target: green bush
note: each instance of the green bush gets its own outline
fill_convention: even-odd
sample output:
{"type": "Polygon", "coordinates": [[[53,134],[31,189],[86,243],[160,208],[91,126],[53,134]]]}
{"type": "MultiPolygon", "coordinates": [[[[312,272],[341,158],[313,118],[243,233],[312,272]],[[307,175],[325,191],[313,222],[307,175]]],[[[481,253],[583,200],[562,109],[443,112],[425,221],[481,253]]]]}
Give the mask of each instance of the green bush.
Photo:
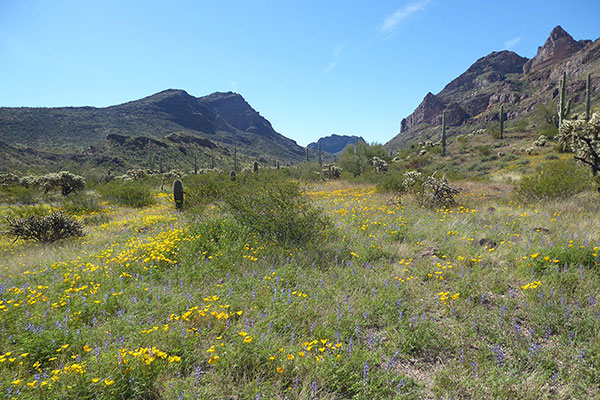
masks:
{"type": "Polygon", "coordinates": [[[71,214],[81,214],[85,213],[88,214],[94,212],[100,211],[99,199],[97,195],[86,193],[77,193],[65,198],[61,207],[66,213],[71,214]]]}
{"type": "Polygon", "coordinates": [[[321,210],[313,206],[308,199],[302,196],[298,184],[288,181],[282,181],[271,183],[256,183],[252,185],[237,185],[225,195],[225,201],[229,210],[236,220],[258,234],[281,245],[297,247],[309,244],[318,240],[328,223],[321,210]]]}
{"type": "Polygon", "coordinates": [[[151,188],[141,182],[127,182],[113,181],[104,185],[98,186],[98,190],[104,199],[119,205],[137,208],[151,205],[154,201],[154,199],[151,188]]]}
{"type": "Polygon", "coordinates": [[[382,192],[405,192],[406,188],[404,184],[404,178],[403,174],[398,171],[396,171],[385,174],[377,184],[376,187],[377,191],[382,192]]]}
{"type": "Polygon", "coordinates": [[[539,200],[557,198],[565,198],[581,192],[590,186],[591,180],[587,172],[570,159],[562,159],[558,160],[553,160],[543,164],[532,173],[524,176],[515,188],[515,194],[524,201],[539,200]]]}

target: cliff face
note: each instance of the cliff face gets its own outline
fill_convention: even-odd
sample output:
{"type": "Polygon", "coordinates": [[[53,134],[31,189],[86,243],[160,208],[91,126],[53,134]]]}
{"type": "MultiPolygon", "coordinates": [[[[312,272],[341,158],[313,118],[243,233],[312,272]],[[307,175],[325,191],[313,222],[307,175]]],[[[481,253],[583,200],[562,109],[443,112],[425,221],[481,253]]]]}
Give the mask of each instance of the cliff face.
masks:
{"type": "MultiPolygon", "coordinates": [[[[563,71],[567,72],[568,80],[567,91],[572,93],[585,88],[583,73],[600,71],[600,38],[594,42],[587,40],[576,41],[558,25],[552,31],[543,46],[539,48],[536,56],[530,60],[510,51],[493,52],[477,60],[463,73],[449,83],[437,94],[428,93],[413,113],[401,121],[400,132],[385,145],[389,147],[399,147],[408,142],[432,138],[438,134],[442,113],[446,111],[446,122],[448,126],[478,125],[496,119],[500,106],[504,104],[507,117],[511,119],[531,112],[538,103],[546,103],[553,100],[557,95],[557,85],[563,71]]],[[[592,80],[593,93],[597,92],[600,82],[600,76],[594,76],[592,80]]],[[[572,96],[575,103],[583,100],[583,96],[577,94],[572,96]]]]}

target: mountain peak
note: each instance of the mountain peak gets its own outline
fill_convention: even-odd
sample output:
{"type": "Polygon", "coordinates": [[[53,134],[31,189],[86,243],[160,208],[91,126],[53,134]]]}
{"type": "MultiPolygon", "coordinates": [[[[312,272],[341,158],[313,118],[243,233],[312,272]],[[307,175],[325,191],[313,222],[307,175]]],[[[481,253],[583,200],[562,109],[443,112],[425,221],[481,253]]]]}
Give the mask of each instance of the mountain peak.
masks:
{"type": "Polygon", "coordinates": [[[524,73],[528,74],[545,68],[570,56],[584,47],[588,41],[577,41],[560,26],[554,27],[543,46],[539,47],[536,56],[528,61],[523,68],[524,73]]]}
{"type": "Polygon", "coordinates": [[[575,41],[574,40],[571,35],[566,32],[560,25],[558,25],[551,31],[550,36],[548,39],[549,40],[555,41],[559,39],[564,37],[571,41],[575,41]]]}

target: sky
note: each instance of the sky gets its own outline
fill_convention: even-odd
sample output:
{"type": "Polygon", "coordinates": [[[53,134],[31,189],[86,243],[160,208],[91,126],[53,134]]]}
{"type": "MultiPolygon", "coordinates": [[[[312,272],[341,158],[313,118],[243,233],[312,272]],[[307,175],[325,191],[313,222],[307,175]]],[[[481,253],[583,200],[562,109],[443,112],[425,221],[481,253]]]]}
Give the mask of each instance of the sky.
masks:
{"type": "Polygon", "coordinates": [[[529,58],[533,57],[554,26],[560,25],[577,40],[600,38],[600,0],[483,1],[479,0],[363,0],[272,0],[170,1],[137,0],[66,1],[0,0],[0,107],[110,106],[138,99],[169,88],[182,89],[198,97],[217,91],[233,91],[241,94],[252,107],[271,122],[275,130],[303,145],[332,134],[359,135],[369,142],[386,143],[398,133],[401,119],[412,113],[428,92],[437,93],[478,59],[493,51],[510,50],[529,58]]]}

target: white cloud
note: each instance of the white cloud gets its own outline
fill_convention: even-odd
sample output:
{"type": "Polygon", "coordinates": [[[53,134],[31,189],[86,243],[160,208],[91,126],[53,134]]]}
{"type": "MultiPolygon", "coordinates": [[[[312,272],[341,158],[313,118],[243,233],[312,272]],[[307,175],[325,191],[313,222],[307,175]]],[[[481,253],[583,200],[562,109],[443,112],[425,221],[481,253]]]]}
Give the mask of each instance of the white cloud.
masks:
{"type": "Polygon", "coordinates": [[[328,73],[334,69],[337,65],[338,63],[337,59],[329,64],[324,68],[323,69],[323,73],[328,73]]]}
{"type": "Polygon", "coordinates": [[[380,27],[380,31],[385,33],[389,33],[393,31],[400,22],[409,16],[417,12],[425,10],[426,7],[431,0],[423,0],[418,2],[407,5],[397,10],[391,15],[386,18],[383,22],[380,27]]]}
{"type": "Polygon", "coordinates": [[[338,57],[344,49],[347,46],[345,44],[338,46],[334,51],[334,57],[338,57]]]}
{"type": "Polygon", "coordinates": [[[519,43],[521,39],[521,37],[516,37],[516,38],[509,40],[504,43],[504,47],[507,49],[509,49],[513,47],[519,43]]]}

